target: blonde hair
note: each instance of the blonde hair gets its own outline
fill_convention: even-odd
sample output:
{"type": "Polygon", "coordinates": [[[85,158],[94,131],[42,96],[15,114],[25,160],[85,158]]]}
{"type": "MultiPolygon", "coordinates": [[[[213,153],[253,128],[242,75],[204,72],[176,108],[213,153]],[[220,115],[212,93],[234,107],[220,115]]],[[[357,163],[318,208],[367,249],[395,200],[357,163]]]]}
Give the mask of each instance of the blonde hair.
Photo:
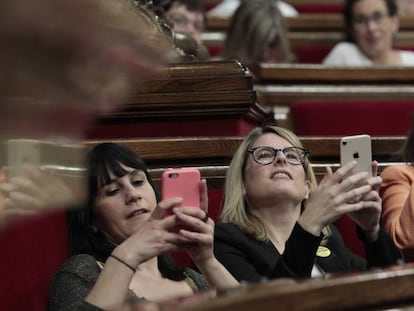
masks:
{"type": "Polygon", "coordinates": [[[243,1],[234,14],[229,28],[227,33],[223,56],[226,58],[235,58],[243,62],[255,62],[260,61],[264,50],[276,38],[278,41],[278,46],[283,62],[293,62],[293,57],[287,36],[287,30],[286,23],[277,6],[277,2],[273,0],[247,0],[243,1]]]}
{"type": "MultiPolygon", "coordinates": [[[[244,195],[244,181],[245,167],[248,155],[247,151],[254,143],[258,138],[267,133],[273,133],[283,138],[296,147],[303,147],[298,137],[291,131],[280,127],[272,126],[265,126],[253,129],[250,133],[243,141],[234,155],[226,175],[225,188],[225,198],[224,207],[220,217],[221,222],[232,223],[236,225],[242,230],[252,235],[259,240],[268,240],[268,233],[266,228],[260,219],[254,216],[250,211],[244,195]]],[[[314,190],[317,185],[315,175],[308,159],[306,157],[303,165],[307,179],[310,183],[310,191],[314,190]]],[[[305,208],[305,199],[302,203],[302,208],[305,208]]]]}

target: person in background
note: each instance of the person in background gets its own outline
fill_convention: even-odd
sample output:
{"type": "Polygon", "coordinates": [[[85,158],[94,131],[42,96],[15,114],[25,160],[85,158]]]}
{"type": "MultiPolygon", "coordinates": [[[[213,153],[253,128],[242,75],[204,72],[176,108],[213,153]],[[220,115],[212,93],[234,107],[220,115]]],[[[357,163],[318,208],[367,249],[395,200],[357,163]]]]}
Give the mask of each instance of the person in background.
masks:
{"type": "Polygon", "coordinates": [[[203,5],[200,0],[172,0],[168,1],[164,1],[163,8],[164,14],[167,19],[171,24],[174,31],[179,32],[185,33],[191,35],[196,41],[200,45],[202,45],[202,40],[201,35],[205,28],[206,21],[205,20],[205,16],[203,8],[203,5]]]}
{"type": "MultiPolygon", "coordinates": [[[[217,5],[213,8],[207,12],[207,17],[231,17],[235,12],[239,6],[241,2],[250,0],[223,0],[217,5]]],[[[278,0],[274,0],[277,6],[281,13],[285,17],[294,17],[299,15],[298,11],[294,7],[288,3],[278,0]]]]}
{"type": "Polygon", "coordinates": [[[318,186],[309,159],[309,151],[304,149],[297,136],[287,129],[271,126],[251,130],[234,155],[226,175],[224,207],[220,218],[221,222],[216,225],[214,249],[216,256],[237,280],[252,282],[285,277],[300,278],[319,276],[327,273],[362,270],[372,267],[383,267],[401,262],[402,256],[390,238],[380,226],[381,201],[378,191],[382,179],[376,175],[377,163],[373,161],[373,178],[366,172],[352,174],[356,161],[350,162],[333,173],[328,167],[326,174],[318,186]],[[345,246],[339,233],[332,223],[345,214],[351,216],[357,224],[357,235],[364,244],[367,260],[354,254],[345,246]]]}
{"type": "Polygon", "coordinates": [[[406,163],[405,165],[389,166],[384,169],[381,175],[383,180],[380,192],[383,202],[382,220],[386,231],[390,234],[393,239],[395,244],[401,249],[407,261],[414,261],[414,230],[413,226],[414,222],[414,141],[414,117],[410,128],[411,129],[403,146],[395,160],[406,163]]]}
{"type": "Polygon", "coordinates": [[[89,186],[89,199],[86,208],[71,211],[68,216],[71,257],[62,265],[51,281],[49,311],[70,310],[88,310],[92,308],[106,309],[121,307],[124,301],[135,303],[141,300],[158,301],[189,295],[212,288],[233,288],[239,284],[224,267],[218,262],[213,253],[213,244],[214,222],[207,215],[208,200],[206,181],[200,181],[200,208],[178,206],[183,198],[171,198],[160,201],[145,164],[132,150],[114,143],[103,143],[95,147],[89,152],[87,162],[89,186]],[[203,275],[189,269],[177,269],[164,253],[179,249],[187,251],[203,275]],[[173,229],[177,226],[186,226],[177,232],[173,229]]]}
{"type": "Polygon", "coordinates": [[[345,26],[345,42],[338,42],[322,62],[326,65],[351,65],[359,66],[382,65],[405,65],[410,66],[414,65],[414,52],[410,51],[398,50],[393,47],[393,40],[399,28],[399,19],[397,6],[394,0],[346,0],[343,9],[343,15],[345,26]]]}
{"type": "Polygon", "coordinates": [[[284,18],[282,16],[275,1],[271,0],[250,0],[248,1],[243,1],[236,11],[232,18],[227,34],[224,48],[223,57],[227,59],[234,58],[239,60],[244,63],[261,62],[276,62],[280,63],[291,62],[294,58],[287,37],[287,32],[284,18]]]}

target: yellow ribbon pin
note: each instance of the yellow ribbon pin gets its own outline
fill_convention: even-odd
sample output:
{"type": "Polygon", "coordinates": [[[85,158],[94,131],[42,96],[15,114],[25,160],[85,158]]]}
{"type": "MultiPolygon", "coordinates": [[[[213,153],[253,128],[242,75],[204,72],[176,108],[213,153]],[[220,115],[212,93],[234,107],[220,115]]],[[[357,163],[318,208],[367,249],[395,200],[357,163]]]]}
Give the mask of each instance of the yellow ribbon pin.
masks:
{"type": "Polygon", "coordinates": [[[330,256],[331,254],[331,252],[327,247],[323,246],[319,246],[317,250],[316,255],[319,257],[325,258],[330,256]]]}

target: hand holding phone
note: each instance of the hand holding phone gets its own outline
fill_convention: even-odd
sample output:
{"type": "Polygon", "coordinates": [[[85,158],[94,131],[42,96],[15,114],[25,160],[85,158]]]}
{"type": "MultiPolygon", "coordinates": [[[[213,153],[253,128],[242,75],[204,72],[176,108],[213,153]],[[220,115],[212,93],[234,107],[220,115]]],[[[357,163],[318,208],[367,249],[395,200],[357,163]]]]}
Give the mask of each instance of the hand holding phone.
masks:
{"type": "Polygon", "coordinates": [[[340,144],[341,166],[343,166],[349,162],[356,160],[357,164],[353,171],[353,173],[363,172],[364,171],[368,172],[371,177],[372,175],[372,160],[371,141],[371,137],[368,135],[356,135],[352,136],[348,136],[341,138],[340,144]]]}

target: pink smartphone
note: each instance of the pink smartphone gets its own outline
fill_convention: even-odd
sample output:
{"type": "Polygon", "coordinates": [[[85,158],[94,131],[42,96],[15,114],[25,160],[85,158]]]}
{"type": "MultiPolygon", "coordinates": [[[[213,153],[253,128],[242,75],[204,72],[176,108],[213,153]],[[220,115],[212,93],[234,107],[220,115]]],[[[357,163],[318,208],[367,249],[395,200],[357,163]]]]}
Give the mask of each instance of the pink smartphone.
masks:
{"type": "Polygon", "coordinates": [[[198,169],[190,168],[182,168],[178,169],[172,169],[164,171],[162,175],[162,199],[165,199],[175,197],[182,197],[183,201],[179,206],[200,207],[200,172],[198,169]]]}

